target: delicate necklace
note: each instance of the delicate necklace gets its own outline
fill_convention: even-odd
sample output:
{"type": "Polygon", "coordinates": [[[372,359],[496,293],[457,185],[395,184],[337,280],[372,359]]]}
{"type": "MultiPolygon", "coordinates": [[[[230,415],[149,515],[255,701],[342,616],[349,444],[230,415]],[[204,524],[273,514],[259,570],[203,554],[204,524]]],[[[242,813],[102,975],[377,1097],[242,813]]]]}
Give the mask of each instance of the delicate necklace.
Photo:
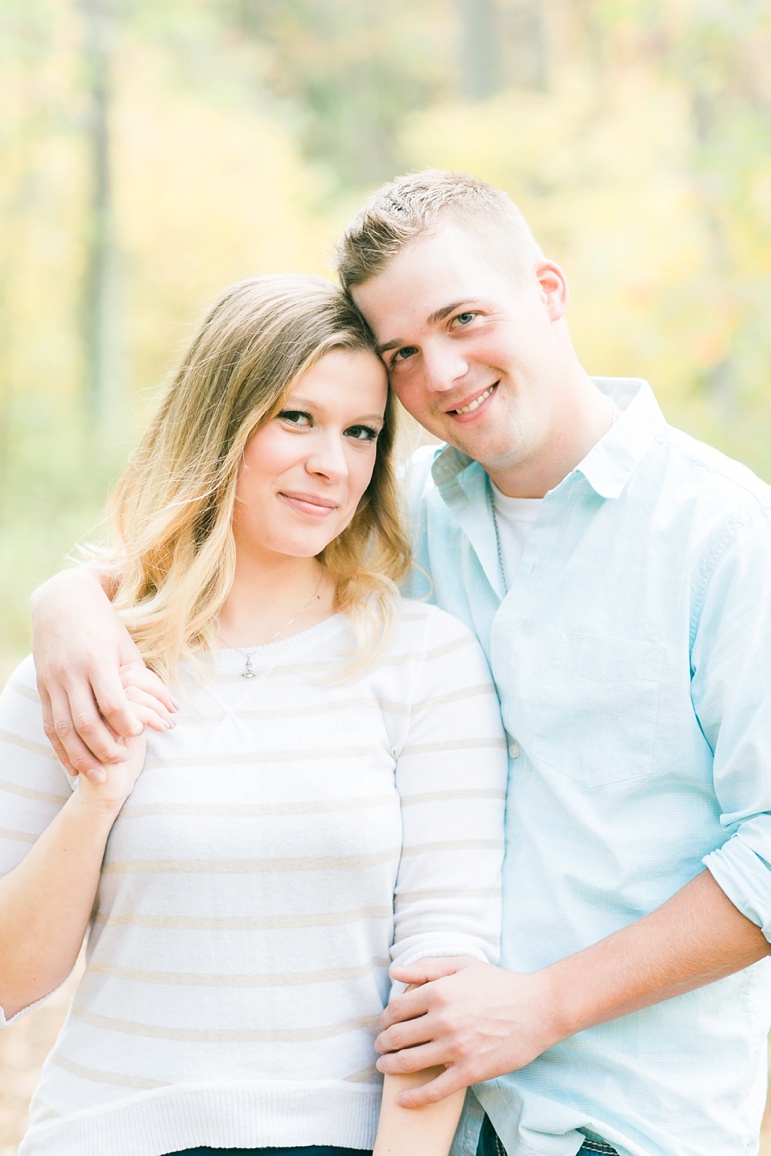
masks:
{"type": "Polygon", "coordinates": [[[271,643],[297,619],[308,607],[318,594],[322,583],[325,571],[322,566],[319,580],[313,592],[306,602],[263,643],[249,649],[238,647],[234,647],[219,632],[215,631],[220,640],[233,649],[238,649],[245,658],[245,666],[241,676],[247,679],[255,678],[257,674],[252,665],[252,656],[257,649],[271,643]]]}

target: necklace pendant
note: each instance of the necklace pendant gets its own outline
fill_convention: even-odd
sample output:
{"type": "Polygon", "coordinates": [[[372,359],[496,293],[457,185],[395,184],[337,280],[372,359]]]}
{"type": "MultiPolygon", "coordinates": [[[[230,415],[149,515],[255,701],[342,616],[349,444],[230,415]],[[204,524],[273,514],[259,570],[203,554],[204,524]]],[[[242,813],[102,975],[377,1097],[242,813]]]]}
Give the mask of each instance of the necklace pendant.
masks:
{"type": "Polygon", "coordinates": [[[245,666],[242,676],[247,679],[251,679],[256,677],[256,673],[252,667],[251,654],[247,654],[245,666]]]}

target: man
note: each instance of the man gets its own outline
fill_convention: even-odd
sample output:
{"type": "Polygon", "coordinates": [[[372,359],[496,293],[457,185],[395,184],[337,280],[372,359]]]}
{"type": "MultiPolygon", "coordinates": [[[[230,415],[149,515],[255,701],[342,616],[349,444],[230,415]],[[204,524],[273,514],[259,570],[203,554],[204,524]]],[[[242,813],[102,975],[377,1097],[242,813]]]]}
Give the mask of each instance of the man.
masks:
{"type": "MultiPolygon", "coordinates": [[[[431,171],[398,179],[375,194],[347,231],[339,250],[340,278],[373,329],[393,386],[406,408],[448,447],[419,454],[414,480],[418,558],[439,604],[472,625],[487,651],[499,691],[511,756],[502,968],[437,960],[398,974],[416,987],[390,1004],[379,1041],[382,1070],[401,1073],[445,1064],[444,1073],[403,1099],[416,1106],[483,1079],[475,1094],[485,1111],[479,1156],[573,1156],[578,1150],[636,1156],[725,1156],[756,1151],[765,1090],[765,1047],[769,1021],[768,942],[771,930],[771,679],[771,491],[745,468],[667,426],[646,383],[632,379],[591,380],[575,356],[565,319],[569,288],[561,268],[546,258],[507,197],[474,178],[431,171]]],[[[459,1151],[474,1152],[479,1124],[471,1110],[455,1143],[459,1151]]],[[[61,689],[51,711],[64,717],[61,689]]],[[[86,728],[96,727],[92,711],[82,710],[86,728]]]]}

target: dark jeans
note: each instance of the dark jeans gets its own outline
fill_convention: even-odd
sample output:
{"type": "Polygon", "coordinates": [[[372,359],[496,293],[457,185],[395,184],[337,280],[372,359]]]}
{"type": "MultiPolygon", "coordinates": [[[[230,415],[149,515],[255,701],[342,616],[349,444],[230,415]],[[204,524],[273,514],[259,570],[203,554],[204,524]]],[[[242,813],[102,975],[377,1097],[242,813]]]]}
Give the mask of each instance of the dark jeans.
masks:
{"type": "MultiPolygon", "coordinates": [[[[508,1156],[488,1117],[485,1117],[480,1136],[477,1152],[477,1156],[508,1156]]],[[[617,1151],[609,1145],[600,1141],[586,1140],[578,1153],[593,1154],[600,1156],[618,1156],[617,1151]]]]}
{"type": "Polygon", "coordinates": [[[237,1149],[231,1148],[225,1149],[205,1147],[199,1147],[166,1154],[166,1156],[209,1156],[213,1154],[217,1156],[372,1156],[371,1150],[358,1150],[328,1146],[309,1146],[307,1147],[277,1148],[261,1148],[237,1149]]]}

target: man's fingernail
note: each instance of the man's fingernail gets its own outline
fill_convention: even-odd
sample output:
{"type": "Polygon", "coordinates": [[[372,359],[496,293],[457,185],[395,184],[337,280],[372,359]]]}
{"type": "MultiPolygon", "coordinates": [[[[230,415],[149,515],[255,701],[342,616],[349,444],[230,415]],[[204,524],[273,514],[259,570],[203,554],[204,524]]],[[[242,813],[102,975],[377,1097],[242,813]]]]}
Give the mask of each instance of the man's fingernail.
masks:
{"type": "Polygon", "coordinates": [[[171,701],[173,710],[177,711],[181,708],[179,703],[176,699],[172,698],[171,701]]]}

